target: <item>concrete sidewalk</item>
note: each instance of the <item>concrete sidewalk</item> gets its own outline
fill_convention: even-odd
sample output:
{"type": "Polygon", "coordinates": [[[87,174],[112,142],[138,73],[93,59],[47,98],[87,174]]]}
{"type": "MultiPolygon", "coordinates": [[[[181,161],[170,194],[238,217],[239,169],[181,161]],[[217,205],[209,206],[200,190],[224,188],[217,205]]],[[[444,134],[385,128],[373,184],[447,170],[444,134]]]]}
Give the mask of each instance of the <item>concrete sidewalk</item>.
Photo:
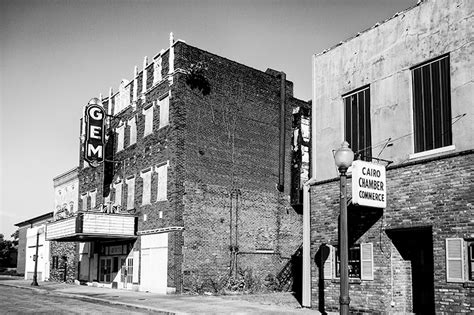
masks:
{"type": "Polygon", "coordinates": [[[286,292],[270,294],[250,295],[208,296],[196,295],[162,295],[144,292],[137,292],[124,290],[94,287],[51,282],[40,282],[38,287],[31,287],[31,280],[16,279],[12,278],[7,280],[0,280],[0,285],[30,289],[63,296],[91,301],[95,301],[138,308],[144,311],[167,314],[319,314],[319,312],[301,307],[291,294],[286,292]]]}

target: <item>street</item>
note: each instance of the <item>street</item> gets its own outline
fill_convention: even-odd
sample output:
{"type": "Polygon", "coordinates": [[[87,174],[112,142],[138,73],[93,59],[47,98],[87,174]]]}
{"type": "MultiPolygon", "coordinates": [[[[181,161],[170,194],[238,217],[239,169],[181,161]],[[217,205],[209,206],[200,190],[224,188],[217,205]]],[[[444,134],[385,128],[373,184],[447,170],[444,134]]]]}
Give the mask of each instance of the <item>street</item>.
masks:
{"type": "Polygon", "coordinates": [[[0,314],[23,314],[27,313],[60,314],[149,314],[145,312],[140,312],[135,309],[129,307],[123,306],[106,304],[98,302],[97,303],[61,296],[53,292],[41,292],[34,290],[3,286],[0,285],[0,314]]]}

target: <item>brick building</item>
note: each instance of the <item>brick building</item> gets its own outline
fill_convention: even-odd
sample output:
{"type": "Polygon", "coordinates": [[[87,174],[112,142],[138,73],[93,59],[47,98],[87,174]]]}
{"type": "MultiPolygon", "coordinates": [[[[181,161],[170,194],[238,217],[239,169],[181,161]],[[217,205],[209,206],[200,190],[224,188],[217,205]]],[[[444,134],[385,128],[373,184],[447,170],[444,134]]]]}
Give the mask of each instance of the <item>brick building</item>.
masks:
{"type": "Polygon", "coordinates": [[[272,70],[260,71],[191,46],[170,36],[170,47],[156,55],[150,62],[145,58],[142,71],[135,69],[132,81],[122,80],[119,91],[97,101],[107,111],[107,142],[105,146],[105,162],[94,169],[83,158],[84,127],[82,133],[79,179],[79,212],[67,218],[55,221],[48,226],[48,239],[60,241],[86,242],[79,250],[79,280],[98,283],[105,286],[165,293],[216,289],[230,275],[248,274],[263,287],[287,268],[292,256],[301,245],[301,222],[299,190],[308,173],[309,161],[307,146],[309,112],[308,103],[295,99],[292,94],[293,86],[283,73],[272,70]],[[292,174],[292,164],[301,170],[292,174]]]}
{"type": "Polygon", "coordinates": [[[339,308],[339,258],[337,253],[338,241],[339,181],[332,150],[339,148],[342,141],[347,140],[358,158],[386,166],[387,205],[385,209],[371,208],[348,203],[349,245],[350,308],[354,311],[372,312],[429,313],[474,313],[474,210],[474,116],[472,75],[473,71],[473,1],[428,0],[420,2],[415,6],[313,57],[313,177],[316,181],[311,190],[311,209],[312,305],[322,311],[335,310],[339,308]]]}

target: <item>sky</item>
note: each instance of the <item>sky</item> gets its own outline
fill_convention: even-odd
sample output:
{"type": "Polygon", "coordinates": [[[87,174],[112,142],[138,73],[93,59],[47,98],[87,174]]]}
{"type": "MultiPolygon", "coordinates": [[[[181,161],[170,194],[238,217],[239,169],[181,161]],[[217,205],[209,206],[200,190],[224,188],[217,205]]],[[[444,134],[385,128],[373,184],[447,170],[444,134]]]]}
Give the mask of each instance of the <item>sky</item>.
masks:
{"type": "Polygon", "coordinates": [[[416,0],[187,0],[154,1],[150,0],[64,0],[60,1],[44,0],[0,0],[0,231],[7,239],[17,229],[13,224],[53,211],[54,199],[52,178],[77,166],[79,159],[79,122],[83,108],[92,97],[107,96],[110,87],[117,91],[122,78],[131,80],[135,64],[141,71],[144,55],[150,58],[169,45],[169,32],[191,45],[263,71],[269,68],[285,72],[288,80],[294,82],[294,96],[304,100],[311,100],[311,60],[312,56],[416,4],[416,0]]]}

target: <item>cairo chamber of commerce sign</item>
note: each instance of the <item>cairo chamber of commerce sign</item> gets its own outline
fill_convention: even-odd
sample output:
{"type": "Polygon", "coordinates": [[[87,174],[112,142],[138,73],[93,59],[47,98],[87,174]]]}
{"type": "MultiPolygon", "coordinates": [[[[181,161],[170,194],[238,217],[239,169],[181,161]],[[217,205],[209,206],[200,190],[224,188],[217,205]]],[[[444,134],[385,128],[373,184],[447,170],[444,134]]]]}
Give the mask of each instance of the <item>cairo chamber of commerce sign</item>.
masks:
{"type": "Polygon", "coordinates": [[[105,113],[104,109],[100,106],[96,104],[90,104],[85,107],[85,131],[84,154],[84,158],[91,166],[96,167],[98,163],[103,161],[104,157],[105,128],[105,113]]]}
{"type": "Polygon", "coordinates": [[[381,165],[358,160],[355,160],[352,165],[352,203],[358,205],[379,208],[385,208],[386,206],[387,195],[386,180],[386,171],[385,166],[381,165]]]}

